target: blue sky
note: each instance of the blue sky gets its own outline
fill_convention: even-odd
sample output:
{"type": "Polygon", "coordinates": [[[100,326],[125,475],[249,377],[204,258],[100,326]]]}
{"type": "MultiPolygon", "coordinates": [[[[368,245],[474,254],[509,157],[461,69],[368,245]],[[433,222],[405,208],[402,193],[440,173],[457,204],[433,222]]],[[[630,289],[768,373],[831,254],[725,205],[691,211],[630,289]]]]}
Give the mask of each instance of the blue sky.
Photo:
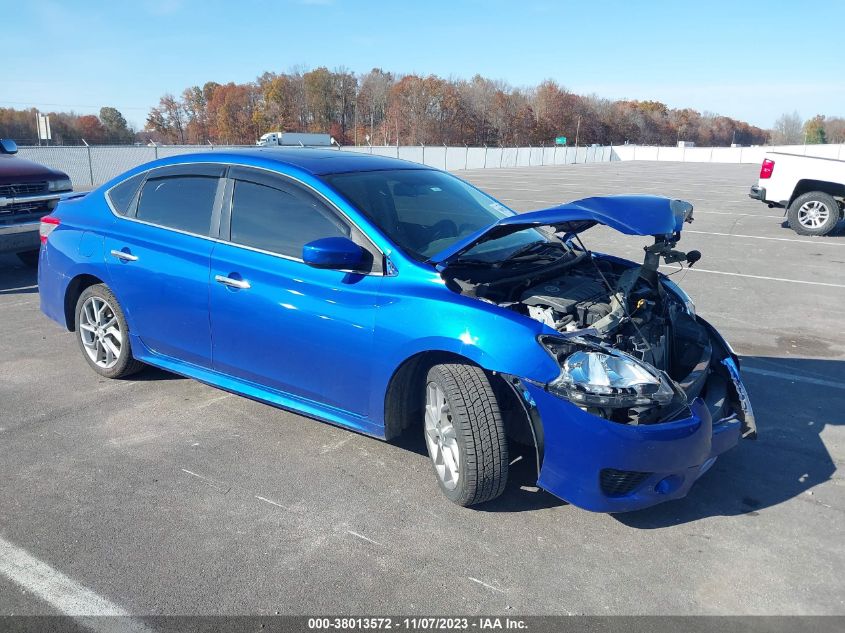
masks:
{"type": "Polygon", "coordinates": [[[845,116],[845,59],[833,30],[845,22],[845,2],[840,1],[633,1],[455,0],[385,1],[347,0],[207,1],[181,0],[136,0],[131,2],[0,0],[0,21],[4,25],[0,75],[0,105],[95,113],[101,104],[117,106],[132,124],[142,127],[148,110],[164,92],[180,93],[185,87],[211,80],[245,82],[268,70],[280,72],[294,67],[341,66],[362,73],[376,66],[397,73],[433,74],[467,79],[476,73],[525,87],[550,77],[574,92],[612,98],[658,99],[674,107],[688,106],[739,118],[768,128],[781,113],[797,110],[805,119],[817,113],[845,116]]]}

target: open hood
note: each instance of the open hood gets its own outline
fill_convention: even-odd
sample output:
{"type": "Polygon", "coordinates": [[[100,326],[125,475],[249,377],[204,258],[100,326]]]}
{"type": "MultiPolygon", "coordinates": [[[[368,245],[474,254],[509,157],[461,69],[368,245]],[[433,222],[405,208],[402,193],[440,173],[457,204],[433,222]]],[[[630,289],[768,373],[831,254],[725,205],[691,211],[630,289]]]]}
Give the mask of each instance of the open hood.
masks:
{"type": "Polygon", "coordinates": [[[650,195],[615,195],[585,198],[560,205],[556,207],[508,216],[460,240],[432,256],[429,261],[435,264],[442,264],[454,259],[480,243],[500,238],[525,229],[546,226],[553,227],[557,233],[576,234],[598,224],[602,224],[628,235],[670,236],[681,231],[684,222],[692,222],[692,205],[685,201],[650,195]]]}

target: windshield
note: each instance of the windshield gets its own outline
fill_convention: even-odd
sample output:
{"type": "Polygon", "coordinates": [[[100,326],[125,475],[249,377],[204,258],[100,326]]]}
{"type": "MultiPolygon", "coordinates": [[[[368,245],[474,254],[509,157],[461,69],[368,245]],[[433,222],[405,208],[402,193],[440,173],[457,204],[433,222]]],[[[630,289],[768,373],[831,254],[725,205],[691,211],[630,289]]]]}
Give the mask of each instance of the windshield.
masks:
{"type": "MultiPolygon", "coordinates": [[[[418,259],[425,260],[461,239],[515,213],[499,202],[457,178],[446,173],[432,170],[385,170],[326,175],[323,179],[373,222],[392,240],[405,251],[418,259]]],[[[495,250],[500,253],[511,252],[527,243],[546,239],[543,234],[531,229],[496,240],[495,250]]]]}

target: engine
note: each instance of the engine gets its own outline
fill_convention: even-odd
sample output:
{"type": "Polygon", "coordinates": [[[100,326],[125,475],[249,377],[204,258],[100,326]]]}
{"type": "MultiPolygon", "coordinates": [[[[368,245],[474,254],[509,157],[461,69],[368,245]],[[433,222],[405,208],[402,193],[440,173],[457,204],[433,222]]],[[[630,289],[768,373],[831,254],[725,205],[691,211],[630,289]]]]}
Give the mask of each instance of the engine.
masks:
{"type": "Polygon", "coordinates": [[[531,317],[559,330],[589,327],[610,313],[611,308],[608,290],[595,273],[589,274],[579,271],[561,278],[541,283],[526,290],[519,299],[519,303],[525,306],[531,317]]]}

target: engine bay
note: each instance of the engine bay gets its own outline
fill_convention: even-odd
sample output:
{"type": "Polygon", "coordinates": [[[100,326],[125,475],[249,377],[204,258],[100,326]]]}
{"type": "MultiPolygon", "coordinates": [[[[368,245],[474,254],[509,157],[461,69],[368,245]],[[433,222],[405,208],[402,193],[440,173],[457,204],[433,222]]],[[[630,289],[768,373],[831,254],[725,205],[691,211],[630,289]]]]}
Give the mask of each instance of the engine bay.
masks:
{"type": "MultiPolygon", "coordinates": [[[[557,250],[522,264],[481,267],[475,265],[461,266],[460,259],[443,271],[448,286],[460,293],[513,310],[545,324],[565,337],[629,356],[656,371],[675,393],[670,400],[634,406],[581,407],[608,419],[627,424],[645,424],[668,420],[687,410],[689,403],[697,397],[704,397],[713,415],[721,415],[727,404],[727,374],[719,369],[708,330],[696,319],[692,307],[662,282],[657,268],[661,262],[694,264],[701,257],[697,251],[686,253],[674,250],[675,240],[657,237],[654,244],[645,248],[645,259],[642,265],[632,266],[567,243],[552,244],[548,248],[557,250]]],[[[564,366],[566,356],[562,352],[558,361],[564,366]]]]}

